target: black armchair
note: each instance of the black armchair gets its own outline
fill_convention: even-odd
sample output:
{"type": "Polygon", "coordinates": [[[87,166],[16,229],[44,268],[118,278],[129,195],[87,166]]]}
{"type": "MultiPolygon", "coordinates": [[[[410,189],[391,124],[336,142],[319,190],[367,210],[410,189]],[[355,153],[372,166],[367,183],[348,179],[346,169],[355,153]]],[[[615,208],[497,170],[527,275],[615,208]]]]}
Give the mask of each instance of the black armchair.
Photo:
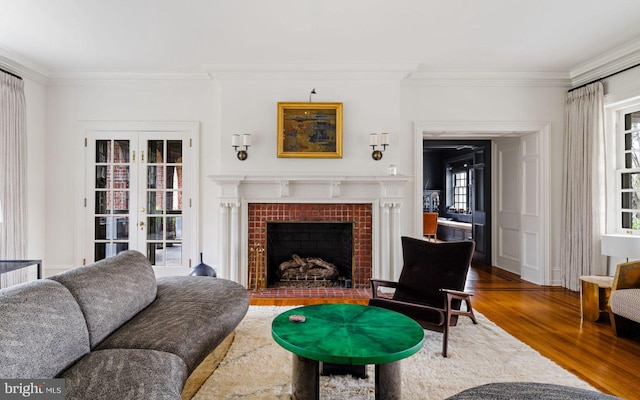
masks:
{"type": "Polygon", "coordinates": [[[417,321],[423,328],[444,333],[442,357],[447,357],[447,348],[449,327],[457,325],[458,316],[469,316],[475,325],[477,323],[470,301],[471,293],[464,292],[467,274],[472,258],[475,246],[474,241],[442,242],[435,243],[424,240],[407,237],[401,237],[404,263],[398,282],[371,279],[373,297],[369,301],[370,306],[382,307],[402,313],[417,321]],[[378,291],[382,286],[396,289],[392,295],[385,296],[378,291]],[[466,310],[460,310],[463,300],[466,305],[466,310]]]}

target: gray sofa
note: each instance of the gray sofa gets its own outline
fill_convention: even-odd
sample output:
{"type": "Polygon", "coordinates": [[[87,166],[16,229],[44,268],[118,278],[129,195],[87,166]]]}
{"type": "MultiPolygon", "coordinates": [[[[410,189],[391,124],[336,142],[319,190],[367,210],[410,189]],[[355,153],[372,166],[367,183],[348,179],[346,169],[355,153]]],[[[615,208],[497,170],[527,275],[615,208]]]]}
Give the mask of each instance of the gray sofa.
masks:
{"type": "Polygon", "coordinates": [[[225,279],[191,276],[157,278],[144,254],[130,250],[104,260],[43,279],[0,290],[0,379],[65,378],[67,400],[102,399],[180,399],[183,386],[188,377],[206,356],[210,353],[231,333],[244,317],[248,309],[249,301],[246,289],[239,284],[225,279]]]}

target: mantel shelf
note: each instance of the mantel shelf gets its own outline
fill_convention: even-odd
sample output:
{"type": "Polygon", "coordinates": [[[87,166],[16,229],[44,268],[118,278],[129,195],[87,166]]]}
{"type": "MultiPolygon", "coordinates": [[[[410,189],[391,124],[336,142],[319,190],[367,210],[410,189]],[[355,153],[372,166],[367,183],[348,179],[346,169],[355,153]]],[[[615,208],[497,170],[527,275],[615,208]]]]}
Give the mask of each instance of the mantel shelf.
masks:
{"type": "Polygon", "coordinates": [[[413,181],[414,176],[398,175],[377,176],[339,175],[210,175],[207,177],[216,182],[223,183],[249,183],[253,184],[266,183],[279,183],[284,181],[306,183],[304,182],[317,183],[325,183],[342,182],[357,183],[396,182],[400,183],[413,181]]]}

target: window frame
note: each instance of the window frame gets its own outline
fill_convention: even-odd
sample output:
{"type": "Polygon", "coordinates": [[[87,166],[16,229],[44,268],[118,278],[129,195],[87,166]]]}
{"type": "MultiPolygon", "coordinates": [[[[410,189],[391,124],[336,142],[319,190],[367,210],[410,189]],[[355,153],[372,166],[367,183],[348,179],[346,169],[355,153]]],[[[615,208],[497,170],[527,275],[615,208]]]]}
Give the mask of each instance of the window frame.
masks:
{"type": "MultiPolygon", "coordinates": [[[[638,209],[628,208],[623,208],[623,193],[636,192],[640,195],[640,187],[637,189],[628,189],[622,187],[623,176],[626,174],[640,173],[640,166],[637,168],[626,168],[626,157],[630,150],[626,148],[626,140],[625,135],[629,132],[635,131],[633,128],[626,130],[626,116],[633,113],[640,112],[640,102],[616,110],[616,127],[615,132],[616,154],[615,186],[616,190],[615,197],[615,229],[617,233],[640,235],[640,224],[636,227],[637,229],[623,227],[625,218],[623,214],[629,212],[635,212],[640,214],[640,206],[638,209]]],[[[640,155],[640,146],[637,150],[638,155],[640,155]]],[[[640,133],[640,126],[635,130],[640,133]]]]}
{"type": "Polygon", "coordinates": [[[464,210],[468,211],[470,207],[469,202],[469,170],[466,166],[462,168],[454,169],[451,174],[453,194],[453,208],[459,211],[461,208],[457,205],[463,203],[462,201],[458,201],[458,197],[464,197],[464,210]],[[464,185],[459,186],[457,185],[458,181],[457,175],[464,175],[464,185]],[[458,193],[458,189],[463,189],[464,193],[458,193]]]}

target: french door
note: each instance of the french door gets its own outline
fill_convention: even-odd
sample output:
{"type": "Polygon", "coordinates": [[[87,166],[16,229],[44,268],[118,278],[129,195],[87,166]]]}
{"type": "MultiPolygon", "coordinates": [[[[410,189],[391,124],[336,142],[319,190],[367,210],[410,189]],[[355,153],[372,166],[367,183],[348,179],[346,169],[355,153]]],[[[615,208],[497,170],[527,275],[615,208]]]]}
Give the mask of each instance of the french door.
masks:
{"type": "Polygon", "coordinates": [[[192,215],[190,211],[192,200],[192,179],[194,159],[190,132],[174,132],[96,131],[88,134],[85,141],[86,161],[85,233],[90,233],[90,239],[85,235],[85,254],[90,254],[88,262],[107,258],[127,249],[135,249],[144,253],[153,265],[167,272],[191,266],[195,239],[191,233],[192,215]]]}

